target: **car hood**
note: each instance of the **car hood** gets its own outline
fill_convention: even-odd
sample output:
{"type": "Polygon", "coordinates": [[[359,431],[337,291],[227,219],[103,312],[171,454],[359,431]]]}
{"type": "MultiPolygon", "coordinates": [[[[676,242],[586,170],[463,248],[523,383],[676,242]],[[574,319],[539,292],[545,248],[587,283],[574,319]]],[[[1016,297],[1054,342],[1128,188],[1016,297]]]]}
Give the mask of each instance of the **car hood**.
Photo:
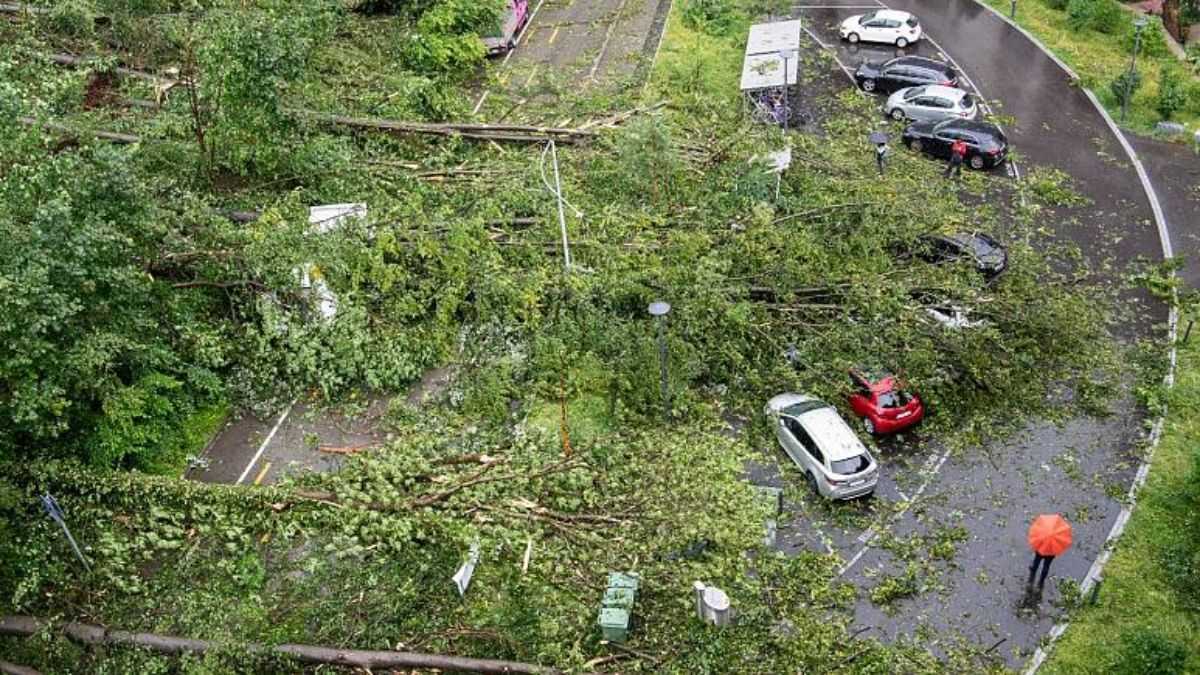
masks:
{"type": "Polygon", "coordinates": [[[795,393],[783,393],[775,396],[770,399],[765,407],[769,410],[778,411],[795,404],[815,400],[814,397],[795,393]]]}
{"type": "Polygon", "coordinates": [[[862,15],[860,14],[849,17],[841,22],[841,27],[854,27],[859,26],[862,15]]]}

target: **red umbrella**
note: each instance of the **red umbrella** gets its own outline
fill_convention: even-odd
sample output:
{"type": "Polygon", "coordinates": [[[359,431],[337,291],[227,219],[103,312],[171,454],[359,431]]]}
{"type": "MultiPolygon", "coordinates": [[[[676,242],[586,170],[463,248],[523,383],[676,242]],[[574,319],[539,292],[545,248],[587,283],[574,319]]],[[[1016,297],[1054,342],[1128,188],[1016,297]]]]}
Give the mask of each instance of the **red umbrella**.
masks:
{"type": "Polygon", "coordinates": [[[1072,531],[1070,525],[1059,514],[1047,515],[1036,516],[1029,529],[1027,539],[1034,552],[1044,556],[1058,556],[1067,550],[1072,542],[1072,531]]]}

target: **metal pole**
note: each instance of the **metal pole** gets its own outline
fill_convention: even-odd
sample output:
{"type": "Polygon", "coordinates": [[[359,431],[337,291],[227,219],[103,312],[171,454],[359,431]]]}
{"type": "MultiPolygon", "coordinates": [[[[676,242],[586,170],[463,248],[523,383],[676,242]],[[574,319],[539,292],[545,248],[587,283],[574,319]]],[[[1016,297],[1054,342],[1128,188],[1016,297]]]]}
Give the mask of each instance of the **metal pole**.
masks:
{"type": "Polygon", "coordinates": [[[658,338],[660,357],[661,385],[661,392],[663,400],[664,412],[664,420],[669,421],[671,414],[671,407],[669,395],[668,370],[668,349],[665,334],[665,316],[661,316],[657,318],[658,328],[658,338]]]}
{"type": "Polygon", "coordinates": [[[790,111],[788,97],[788,68],[789,60],[786,54],[783,58],[784,67],[783,71],[784,89],[784,119],[783,128],[785,135],[788,130],[788,124],[790,115],[790,111]]]}
{"type": "Polygon", "coordinates": [[[1121,115],[1121,123],[1126,121],[1128,102],[1131,95],[1131,88],[1136,66],[1136,58],[1140,45],[1140,33],[1144,24],[1141,20],[1135,23],[1135,44],[1133,52],[1131,56],[1131,61],[1125,84],[1125,92],[1122,100],[1121,115]]]}
{"type": "Polygon", "coordinates": [[[1010,0],[1011,4],[1010,15],[1010,19],[1015,20],[1015,16],[1017,4],[1017,0],[1010,0]]]}
{"type": "Polygon", "coordinates": [[[564,262],[564,272],[568,272],[571,264],[564,209],[559,168],[556,151],[556,145],[553,139],[549,141],[552,157],[556,190],[557,205],[562,239],[564,262]]]}
{"type": "Polygon", "coordinates": [[[65,522],[65,518],[61,508],[53,496],[47,493],[41,497],[42,504],[44,509],[49,516],[59,524],[67,538],[74,552],[87,571],[90,572],[90,566],[73,537],[68,527],[65,522]]]}

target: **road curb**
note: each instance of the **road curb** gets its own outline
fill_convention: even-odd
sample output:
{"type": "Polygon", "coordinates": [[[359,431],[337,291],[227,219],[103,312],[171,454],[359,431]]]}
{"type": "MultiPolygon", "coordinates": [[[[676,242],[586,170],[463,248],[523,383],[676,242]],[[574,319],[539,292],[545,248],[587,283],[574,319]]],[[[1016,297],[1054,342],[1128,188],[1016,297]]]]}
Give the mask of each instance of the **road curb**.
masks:
{"type": "MultiPolygon", "coordinates": [[[[1146,482],[1155,451],[1164,429],[1167,411],[1165,406],[1162,413],[1154,422],[1147,438],[1146,454],[1131,484],[1124,504],[1105,540],[1104,548],[1095,560],[1080,585],[1080,597],[1085,597],[1099,579],[1136,506],[1137,494],[1146,482]]],[[[1134,167],[1152,211],[1159,237],[1164,259],[1174,258],[1168,222],[1142,162],[1122,131],[1092,91],[1081,84],[1080,88],[1118,140],[1134,167]]],[[[1080,76],[1031,33],[982,0],[972,0],[1023,35],[1063,70],[1077,84],[1081,82],[1080,76]]],[[[1045,643],[1035,651],[1022,675],[1034,675],[1044,663],[1057,640],[1071,624],[1068,619],[1054,625],[1048,633],[1045,643]]],[[[1178,319],[1177,310],[1172,306],[1168,315],[1169,365],[1163,384],[1168,389],[1173,386],[1177,357],[1175,344],[1178,319]]]]}

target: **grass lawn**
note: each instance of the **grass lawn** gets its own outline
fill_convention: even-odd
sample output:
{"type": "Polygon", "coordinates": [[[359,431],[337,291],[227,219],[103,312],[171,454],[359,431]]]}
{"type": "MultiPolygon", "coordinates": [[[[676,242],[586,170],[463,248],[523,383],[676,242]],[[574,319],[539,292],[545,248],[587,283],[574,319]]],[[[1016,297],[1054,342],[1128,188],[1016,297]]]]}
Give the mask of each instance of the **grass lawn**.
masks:
{"type": "Polygon", "coordinates": [[[1072,624],[1050,656],[1044,673],[1149,673],[1200,672],[1200,553],[1200,385],[1200,345],[1194,344],[1181,348],[1176,387],[1170,394],[1169,416],[1148,480],[1139,497],[1139,504],[1106,570],[1098,604],[1078,610],[1072,624]],[[1160,660],[1173,654],[1177,660],[1173,664],[1160,660]]]}
{"type": "MultiPolygon", "coordinates": [[[[1109,84],[1130,66],[1131,46],[1126,43],[1123,30],[1115,36],[1088,29],[1076,30],[1069,25],[1067,12],[1050,8],[1040,0],[1022,0],[1017,3],[1016,22],[1036,36],[1060,58],[1075,70],[1085,86],[1092,89],[1115,119],[1120,115],[1120,101],[1111,93],[1109,84]]],[[[1142,85],[1132,99],[1128,111],[1128,127],[1148,131],[1162,118],[1156,109],[1159,90],[1160,70],[1163,64],[1175,65],[1183,72],[1184,89],[1188,94],[1188,101],[1183,108],[1174,114],[1173,119],[1194,129],[1200,119],[1200,78],[1186,74],[1187,65],[1179,62],[1166,49],[1165,45],[1147,46],[1146,37],[1156,38],[1154,31],[1143,32],[1143,43],[1137,59],[1137,68],[1143,80],[1142,85]]],[[[1007,16],[1010,10],[1010,0],[984,0],[990,5],[1007,16]]],[[[1131,13],[1125,17],[1127,23],[1131,23],[1135,15],[1131,13]]]]}

